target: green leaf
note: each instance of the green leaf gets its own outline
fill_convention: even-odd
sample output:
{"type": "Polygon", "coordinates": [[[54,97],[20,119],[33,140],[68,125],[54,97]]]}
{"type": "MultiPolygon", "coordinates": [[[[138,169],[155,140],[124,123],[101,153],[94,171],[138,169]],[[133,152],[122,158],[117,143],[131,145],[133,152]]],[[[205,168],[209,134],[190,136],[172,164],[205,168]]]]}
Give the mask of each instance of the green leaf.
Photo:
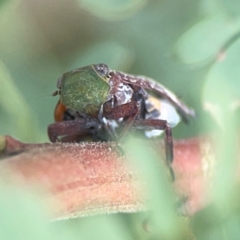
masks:
{"type": "Polygon", "coordinates": [[[239,17],[240,13],[240,1],[238,0],[218,0],[219,4],[221,4],[221,5],[228,14],[233,16],[234,17],[239,17]]]}
{"type": "MultiPolygon", "coordinates": [[[[4,109],[8,116],[4,116],[6,123],[13,121],[11,132],[7,132],[19,138],[20,138],[24,141],[35,141],[42,132],[38,129],[38,124],[37,120],[33,115],[33,113],[30,108],[23,95],[19,91],[10,75],[9,71],[1,61],[0,62],[0,106],[4,109]]],[[[4,123],[2,122],[0,127],[3,127],[2,131],[5,131],[4,123]]]]}
{"type": "Polygon", "coordinates": [[[50,222],[43,210],[43,206],[37,197],[25,191],[20,187],[15,186],[7,187],[1,183],[0,188],[0,223],[0,239],[9,240],[22,240],[33,239],[37,240],[43,239],[47,240],[58,238],[54,238],[50,231],[50,222]]]}
{"type": "Polygon", "coordinates": [[[100,1],[96,0],[79,0],[80,5],[85,8],[94,15],[100,18],[107,20],[119,20],[124,19],[130,16],[131,16],[140,10],[145,5],[147,1],[145,0],[104,0],[100,1]]]}
{"type": "Polygon", "coordinates": [[[218,12],[222,10],[221,9],[219,6],[218,0],[202,0],[200,3],[200,10],[204,13],[202,14],[207,15],[211,16],[209,15],[214,14],[220,13],[218,12]]]}
{"type": "Polygon", "coordinates": [[[162,236],[163,239],[182,239],[182,235],[184,235],[183,227],[176,214],[175,209],[175,197],[169,181],[168,177],[171,178],[171,174],[169,173],[169,169],[165,166],[158,151],[153,151],[152,146],[145,141],[142,142],[131,137],[133,136],[128,136],[128,138],[124,140],[122,145],[128,159],[132,159],[129,164],[132,164],[139,174],[140,178],[145,184],[145,189],[147,197],[147,209],[152,210],[149,215],[149,223],[152,230],[152,234],[158,236],[162,236]],[[172,228],[175,231],[171,231],[172,228]]]}
{"type": "Polygon", "coordinates": [[[179,57],[184,63],[189,64],[203,64],[210,63],[224,44],[232,35],[238,31],[239,27],[239,22],[235,21],[230,21],[222,15],[215,15],[217,16],[210,17],[202,21],[194,26],[190,29],[184,34],[182,36],[177,43],[176,47],[176,51],[179,57]]]}
{"type": "Polygon", "coordinates": [[[238,107],[238,103],[240,100],[240,67],[239,69],[240,61],[240,40],[236,41],[226,52],[222,52],[222,57],[218,61],[214,63],[209,72],[204,86],[203,93],[203,103],[209,103],[221,106],[223,108],[227,108],[230,110],[234,110],[238,107]]]}
{"type": "Polygon", "coordinates": [[[0,0],[0,8],[3,7],[6,2],[10,2],[6,0],[0,0]]]}
{"type": "Polygon", "coordinates": [[[109,40],[110,41],[101,42],[91,46],[91,47],[82,52],[77,55],[77,59],[69,66],[69,69],[74,69],[79,67],[97,63],[103,63],[108,64],[111,69],[118,69],[116,70],[123,69],[121,70],[129,69],[133,61],[133,52],[129,49],[119,43],[118,42],[109,40]]]}
{"type": "Polygon", "coordinates": [[[214,63],[209,72],[206,79],[203,90],[203,102],[204,108],[208,111],[222,129],[225,125],[224,121],[225,117],[231,112],[236,111],[240,106],[240,71],[239,67],[240,61],[239,54],[240,56],[240,40],[236,41],[227,51],[222,53],[222,57],[218,61],[214,63]]]}

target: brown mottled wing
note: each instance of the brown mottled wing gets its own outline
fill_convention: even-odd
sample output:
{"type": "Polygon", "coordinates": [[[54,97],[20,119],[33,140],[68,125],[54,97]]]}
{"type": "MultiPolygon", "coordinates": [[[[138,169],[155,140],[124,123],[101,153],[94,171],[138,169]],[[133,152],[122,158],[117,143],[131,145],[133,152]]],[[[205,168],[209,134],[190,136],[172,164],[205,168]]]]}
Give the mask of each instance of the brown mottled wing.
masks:
{"type": "Polygon", "coordinates": [[[153,79],[143,76],[138,76],[130,75],[120,72],[115,72],[115,74],[119,75],[124,83],[132,85],[141,87],[145,89],[147,89],[158,94],[163,98],[169,101],[175,107],[177,111],[185,122],[188,122],[188,118],[190,117],[194,117],[195,113],[193,109],[189,108],[186,104],[176,97],[176,95],[159,83],[155,82],[153,79]]]}

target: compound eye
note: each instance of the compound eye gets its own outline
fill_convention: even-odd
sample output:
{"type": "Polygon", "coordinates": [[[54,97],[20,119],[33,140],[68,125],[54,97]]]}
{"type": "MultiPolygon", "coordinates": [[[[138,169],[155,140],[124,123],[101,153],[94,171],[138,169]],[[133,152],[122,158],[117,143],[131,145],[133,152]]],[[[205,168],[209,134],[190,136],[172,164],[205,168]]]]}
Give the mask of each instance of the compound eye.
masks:
{"type": "Polygon", "coordinates": [[[106,77],[108,76],[109,72],[109,67],[105,64],[101,63],[99,64],[95,64],[94,67],[95,69],[101,76],[106,77]]]}

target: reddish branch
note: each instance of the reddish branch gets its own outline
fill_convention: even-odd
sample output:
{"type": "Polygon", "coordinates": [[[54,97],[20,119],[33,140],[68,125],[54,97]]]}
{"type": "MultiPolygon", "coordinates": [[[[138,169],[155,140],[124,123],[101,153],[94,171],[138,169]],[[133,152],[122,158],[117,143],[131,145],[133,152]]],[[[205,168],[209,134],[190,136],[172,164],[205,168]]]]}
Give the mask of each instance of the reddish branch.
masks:
{"type": "MultiPolygon", "coordinates": [[[[37,184],[46,187],[50,193],[47,198],[54,203],[54,213],[60,218],[103,212],[133,212],[145,209],[143,204],[145,197],[141,191],[141,187],[135,171],[125,166],[126,159],[116,149],[113,143],[93,143],[87,142],[79,144],[62,144],[58,143],[52,144],[48,143],[40,144],[26,144],[18,141],[8,136],[0,139],[0,151],[3,161],[0,162],[0,169],[12,169],[11,178],[16,179],[20,176],[27,185],[37,184]]],[[[206,200],[203,193],[206,189],[204,183],[211,174],[211,164],[214,160],[210,156],[209,151],[211,144],[202,139],[176,140],[174,149],[175,159],[173,166],[176,176],[175,186],[178,193],[182,196],[187,196],[187,213],[191,213],[202,207],[206,200]]]]}

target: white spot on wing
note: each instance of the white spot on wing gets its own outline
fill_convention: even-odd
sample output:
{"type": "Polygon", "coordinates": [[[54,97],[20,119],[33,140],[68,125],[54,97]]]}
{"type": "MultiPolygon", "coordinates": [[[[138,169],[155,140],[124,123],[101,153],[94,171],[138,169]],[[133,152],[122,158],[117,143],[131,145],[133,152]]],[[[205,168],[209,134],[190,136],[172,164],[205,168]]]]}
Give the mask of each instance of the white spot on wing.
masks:
{"type": "Polygon", "coordinates": [[[117,91],[115,94],[115,96],[117,100],[118,105],[120,105],[130,102],[133,94],[133,89],[128,85],[124,84],[120,83],[122,84],[119,84],[117,91]]]}
{"type": "Polygon", "coordinates": [[[168,101],[162,100],[161,102],[161,106],[160,113],[161,111],[160,119],[166,120],[170,125],[171,127],[175,127],[181,120],[181,119],[176,110],[168,101]]]}
{"type": "MultiPolygon", "coordinates": [[[[157,119],[166,120],[172,128],[176,126],[181,120],[181,119],[176,110],[167,100],[158,100],[161,101],[160,113],[159,117],[153,119],[157,119]]],[[[146,137],[150,138],[159,136],[165,131],[161,130],[147,130],[149,131],[145,131],[145,133],[146,137]]],[[[151,119],[151,117],[150,112],[148,115],[147,113],[146,119],[151,119]]]]}
{"type": "Polygon", "coordinates": [[[109,127],[114,131],[119,127],[119,123],[122,122],[123,118],[121,118],[117,120],[111,119],[106,119],[104,116],[103,121],[103,123],[107,126],[109,127]]]}

